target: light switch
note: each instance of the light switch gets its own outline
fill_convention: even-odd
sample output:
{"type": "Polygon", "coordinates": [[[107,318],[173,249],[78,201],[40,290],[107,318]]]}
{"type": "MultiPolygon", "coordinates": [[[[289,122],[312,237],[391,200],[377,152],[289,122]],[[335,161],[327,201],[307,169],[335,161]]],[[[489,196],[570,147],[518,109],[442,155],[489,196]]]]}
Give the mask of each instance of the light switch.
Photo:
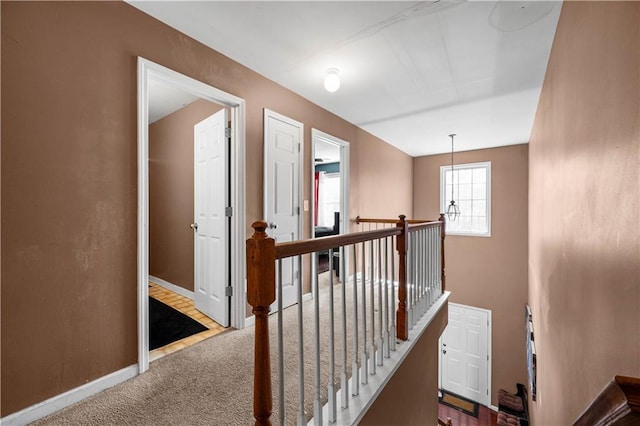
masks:
{"type": "Polygon", "coordinates": [[[304,200],[303,203],[303,209],[305,212],[309,211],[309,200],[304,200]]]}

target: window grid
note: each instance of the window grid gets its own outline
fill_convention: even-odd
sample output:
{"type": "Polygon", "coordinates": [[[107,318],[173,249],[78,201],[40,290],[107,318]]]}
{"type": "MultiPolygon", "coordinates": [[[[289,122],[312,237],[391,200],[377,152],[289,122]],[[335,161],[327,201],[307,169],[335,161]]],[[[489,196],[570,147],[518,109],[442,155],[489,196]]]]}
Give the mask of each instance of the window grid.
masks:
{"type": "MultiPolygon", "coordinates": [[[[455,235],[490,236],[490,190],[491,162],[479,163],[453,165],[453,197],[460,209],[460,215],[456,221],[446,223],[446,232],[455,235]]],[[[451,166],[441,166],[441,208],[444,213],[451,202],[452,186],[452,173],[451,166]]]]}

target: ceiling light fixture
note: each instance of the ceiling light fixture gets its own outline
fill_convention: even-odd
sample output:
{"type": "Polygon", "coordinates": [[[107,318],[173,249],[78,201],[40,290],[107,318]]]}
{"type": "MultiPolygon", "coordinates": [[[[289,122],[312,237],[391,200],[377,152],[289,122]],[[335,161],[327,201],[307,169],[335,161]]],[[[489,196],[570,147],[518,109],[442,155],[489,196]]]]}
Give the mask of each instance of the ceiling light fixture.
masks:
{"type": "Polygon", "coordinates": [[[451,200],[446,213],[449,221],[455,221],[460,215],[460,209],[456,204],[454,200],[454,166],[453,162],[454,142],[454,138],[457,134],[450,134],[452,147],[451,150],[451,188],[452,186],[451,195],[451,200]]]}
{"type": "Polygon", "coordinates": [[[340,80],[338,74],[339,70],[335,68],[331,68],[327,70],[327,74],[324,81],[324,86],[327,91],[332,93],[337,91],[340,86],[340,80]]]}

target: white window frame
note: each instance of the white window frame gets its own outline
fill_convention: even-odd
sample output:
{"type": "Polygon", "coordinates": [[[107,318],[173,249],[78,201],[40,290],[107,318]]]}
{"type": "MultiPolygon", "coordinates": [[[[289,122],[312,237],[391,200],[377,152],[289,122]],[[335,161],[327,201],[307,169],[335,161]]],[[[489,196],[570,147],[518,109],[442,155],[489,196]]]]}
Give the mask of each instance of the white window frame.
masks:
{"type": "MultiPolygon", "coordinates": [[[[455,171],[464,169],[485,168],[487,172],[486,175],[486,206],[487,228],[487,232],[481,233],[470,231],[466,232],[460,231],[451,231],[446,228],[446,235],[468,236],[491,237],[491,161],[488,162],[483,162],[459,164],[453,164],[453,170],[455,171]]],[[[440,204],[441,212],[445,213],[445,218],[448,205],[445,205],[446,200],[445,185],[445,172],[451,170],[451,165],[444,165],[440,167],[440,204]]]]}

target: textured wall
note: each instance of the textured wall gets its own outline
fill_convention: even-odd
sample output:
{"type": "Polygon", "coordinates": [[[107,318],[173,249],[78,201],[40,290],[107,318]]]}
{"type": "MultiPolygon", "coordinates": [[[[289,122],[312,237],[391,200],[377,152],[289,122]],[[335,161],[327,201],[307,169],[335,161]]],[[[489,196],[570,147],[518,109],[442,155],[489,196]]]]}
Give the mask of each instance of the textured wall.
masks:
{"type": "Polygon", "coordinates": [[[189,226],[194,219],[194,125],[223,108],[206,100],[199,100],[157,121],[149,126],[149,274],[191,291],[194,291],[194,232],[189,226]]]}
{"type": "Polygon", "coordinates": [[[364,426],[413,425],[436,425],[438,416],[438,340],[448,323],[448,306],[444,306],[437,314],[411,351],[368,410],[360,423],[364,426]]]}
{"type": "Polygon", "coordinates": [[[640,2],[564,2],[530,141],[529,216],[529,298],[533,310],[538,370],[538,398],[532,407],[537,425],[570,424],[615,374],[640,377],[640,35],[640,2]]]}
{"type": "MultiPolygon", "coordinates": [[[[524,309],[527,299],[527,206],[528,146],[524,144],[505,147],[455,153],[454,160],[456,164],[492,161],[491,213],[492,228],[490,237],[446,236],[445,250],[447,289],[453,293],[449,301],[492,310],[492,403],[497,406],[497,393],[500,388],[515,391],[515,382],[526,383],[524,309]]],[[[414,159],[414,217],[431,219],[439,217],[440,166],[450,164],[450,155],[434,155],[414,159]]]]}
{"type": "MultiPolygon", "coordinates": [[[[311,198],[310,128],[314,127],[352,143],[351,174],[351,214],[355,218],[361,205],[372,208],[366,214],[386,214],[369,200],[378,198],[378,189],[363,180],[370,172],[369,158],[379,149],[391,152],[388,167],[377,172],[398,184],[388,200],[400,211],[411,210],[411,181],[405,170],[411,167],[412,158],[387,147],[385,143],[332,114],[122,2],[1,2],[2,24],[2,160],[2,253],[1,326],[2,392],[2,417],[137,362],[137,250],[137,59],[138,55],[242,98],[246,99],[246,167],[247,233],[251,222],[262,218],[263,108],[267,108],[305,123],[305,174],[304,199],[311,198]]],[[[309,235],[311,223],[308,211],[304,215],[305,235],[309,235]]]]}

